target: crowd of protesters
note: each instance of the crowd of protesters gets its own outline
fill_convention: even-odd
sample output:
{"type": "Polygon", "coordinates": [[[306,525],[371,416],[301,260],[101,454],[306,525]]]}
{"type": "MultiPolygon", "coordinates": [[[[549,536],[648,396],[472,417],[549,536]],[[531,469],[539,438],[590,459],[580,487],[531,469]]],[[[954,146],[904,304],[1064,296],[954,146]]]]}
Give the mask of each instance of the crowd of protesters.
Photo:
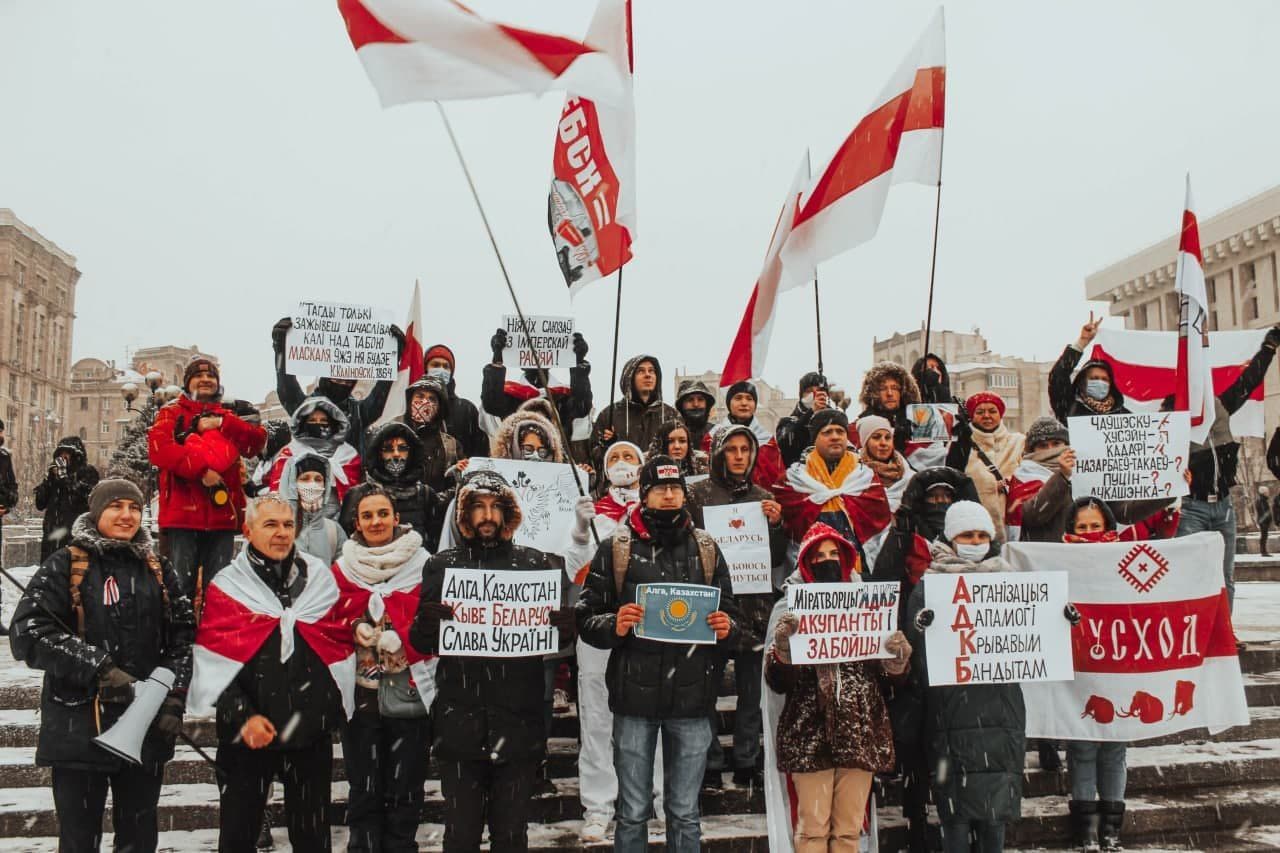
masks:
{"type": "MultiPolygon", "coordinates": [[[[382,421],[391,382],[357,396],[352,381],[322,379],[309,394],[285,368],[286,319],[273,329],[279,396],[289,423],[269,425],[225,405],[217,364],[199,357],[186,366],[181,396],[159,410],[148,439],[158,476],[158,543],[143,521],[143,492],[126,478],[98,479],[77,439],[64,439],[34,497],[46,516],[42,561],[9,626],[14,657],[45,673],[37,764],[50,767],[62,851],[98,850],[108,789],[117,850],[155,851],[164,774],[186,715],[215,718],[220,851],[269,848],[272,785],[283,785],[285,825],[294,850],[329,850],[334,742],[343,747],[349,851],[416,851],[429,769],[441,780],[445,851],[524,851],[536,797],[557,792],[547,750],[554,715],[577,703],[582,842],[646,851],[653,831],[678,853],[702,849],[701,795],[726,786],[769,789],[768,807],[796,851],[857,851],[876,777],[901,781],[907,850],[998,851],[1021,812],[1027,719],[1019,684],[930,685],[926,668],[926,575],[1003,571],[1006,542],[1101,542],[1217,531],[1224,537],[1223,584],[1232,592],[1236,527],[1231,501],[1239,450],[1228,420],[1260,383],[1280,341],[1276,327],[1237,381],[1218,396],[1210,437],[1189,454],[1190,497],[1177,501],[1072,500],[1075,461],[1066,418],[1128,411],[1110,363],[1082,359],[1098,329],[1092,320],[1055,363],[1048,384],[1053,413],[1017,433],[1005,422],[1006,401],[989,391],[955,400],[944,360],[931,352],[909,367],[881,362],[865,373],[855,413],[821,373],[800,376],[797,407],[771,431],[758,418],[759,391],[746,380],[727,387],[722,412],[710,387],[686,381],[667,404],[659,358],[636,354],[621,370],[618,401],[593,413],[588,342],[576,334],[569,385],[557,386],[538,370],[511,377],[501,360],[507,334],[495,333],[479,406],[457,395],[454,351],[439,343],[424,350],[424,376],[406,389],[402,416],[382,421]],[[525,658],[440,655],[441,625],[461,617],[443,595],[446,569],[560,572],[563,600],[547,615],[559,643],[551,654],[525,658]],[[886,643],[890,659],[814,665],[793,662],[789,640],[798,627],[784,594],[791,585],[876,580],[900,585],[900,627],[886,643]],[[543,552],[515,543],[525,512],[514,484],[476,457],[573,465],[583,487],[564,546],[543,552]],[[771,590],[736,594],[723,553],[703,528],[708,509],[758,503],[767,523],[771,590]],[[704,617],[715,642],[687,646],[636,635],[645,615],[636,587],[671,582],[716,587],[720,605],[704,617]],[[163,666],[174,677],[135,764],[91,743],[126,712],[138,683],[163,666]],[[948,445],[912,447],[912,403],[950,404],[948,445]],[[717,699],[730,666],[738,695],[731,736],[721,740],[717,699]]],[[[1073,846],[1118,851],[1125,814],[1125,746],[1073,741],[1066,747],[1073,846]]],[[[0,516],[18,500],[7,452],[0,449],[0,516]]],[[[1060,768],[1059,744],[1039,743],[1041,768],[1060,768]]],[[[1256,499],[1264,539],[1276,508],[1263,493],[1256,499]]]]}

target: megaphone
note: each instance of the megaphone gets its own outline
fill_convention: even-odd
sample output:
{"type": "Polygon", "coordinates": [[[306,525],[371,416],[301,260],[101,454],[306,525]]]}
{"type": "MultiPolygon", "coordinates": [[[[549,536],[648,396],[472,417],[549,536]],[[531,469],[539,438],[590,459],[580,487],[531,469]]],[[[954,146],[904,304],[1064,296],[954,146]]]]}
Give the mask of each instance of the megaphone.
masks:
{"type": "Polygon", "coordinates": [[[118,757],[136,765],[141,764],[141,750],[147,732],[174,683],[176,675],[165,667],[156,667],[146,680],[134,684],[134,698],[117,722],[106,731],[93,739],[93,743],[118,757]]]}

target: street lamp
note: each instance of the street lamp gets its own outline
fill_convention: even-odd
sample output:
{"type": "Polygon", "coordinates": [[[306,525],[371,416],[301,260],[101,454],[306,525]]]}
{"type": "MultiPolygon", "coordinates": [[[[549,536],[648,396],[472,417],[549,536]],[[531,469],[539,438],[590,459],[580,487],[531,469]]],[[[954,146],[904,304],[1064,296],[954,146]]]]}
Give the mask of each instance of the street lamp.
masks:
{"type": "MultiPolygon", "coordinates": [[[[150,371],[145,375],[144,380],[150,392],[151,399],[158,405],[162,405],[166,400],[166,389],[161,389],[162,375],[157,371],[150,371]]],[[[121,385],[121,393],[126,405],[126,411],[139,415],[143,410],[134,408],[133,403],[138,399],[140,390],[137,384],[133,382],[127,382],[121,385]]]]}

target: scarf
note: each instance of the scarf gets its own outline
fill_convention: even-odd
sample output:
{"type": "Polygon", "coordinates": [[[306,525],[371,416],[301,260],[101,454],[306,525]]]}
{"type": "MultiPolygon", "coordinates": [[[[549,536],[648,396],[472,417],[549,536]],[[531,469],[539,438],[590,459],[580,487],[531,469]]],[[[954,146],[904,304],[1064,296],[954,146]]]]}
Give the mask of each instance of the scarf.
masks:
{"type": "MultiPolygon", "coordinates": [[[[384,584],[399,574],[408,564],[413,563],[420,569],[428,556],[423,548],[421,534],[402,525],[397,531],[397,535],[388,543],[378,546],[369,546],[357,541],[359,534],[344,543],[340,563],[344,572],[354,581],[372,587],[384,584]]],[[[381,614],[371,614],[378,618],[381,614]]]]}
{"type": "Polygon", "coordinates": [[[145,562],[151,554],[153,547],[153,540],[145,524],[141,525],[132,539],[127,541],[108,538],[100,533],[87,512],[77,517],[72,526],[70,544],[100,555],[112,550],[127,550],[135,557],[145,562]]]}
{"type": "MultiPolygon", "coordinates": [[[[995,430],[987,433],[974,427],[971,438],[976,449],[980,449],[1000,473],[1004,481],[1008,480],[1023,457],[1025,438],[1022,434],[1010,432],[1002,421],[995,430]]],[[[980,502],[989,510],[999,539],[1004,540],[1006,498],[999,482],[976,452],[971,452],[964,472],[972,479],[977,490],[980,502]]]]}
{"type": "Polygon", "coordinates": [[[870,468],[859,465],[857,456],[846,452],[833,471],[828,470],[827,464],[816,451],[809,453],[803,467],[794,465],[787,471],[788,483],[793,488],[808,495],[811,502],[819,505],[822,512],[840,512],[844,510],[842,496],[856,494],[866,489],[874,475],[870,468]]]}
{"type": "Polygon", "coordinates": [[[1114,396],[1109,394],[1104,400],[1099,401],[1094,399],[1083,393],[1077,394],[1077,400],[1083,405],[1091,411],[1098,414],[1105,414],[1110,412],[1116,405],[1114,396]]]}
{"type": "Polygon", "coordinates": [[[1063,542],[1068,543],[1111,543],[1120,541],[1120,536],[1118,532],[1114,530],[1106,530],[1092,533],[1078,534],[1068,533],[1064,533],[1063,542]]]}
{"type": "Polygon", "coordinates": [[[887,489],[899,481],[904,475],[906,467],[905,459],[899,453],[895,452],[889,461],[884,462],[875,460],[864,454],[863,462],[873,470],[887,489]]]}
{"type": "Polygon", "coordinates": [[[951,546],[939,539],[930,544],[931,563],[928,572],[949,574],[975,572],[1003,572],[1012,570],[1002,555],[998,553],[979,562],[972,562],[959,557],[951,546]]]}

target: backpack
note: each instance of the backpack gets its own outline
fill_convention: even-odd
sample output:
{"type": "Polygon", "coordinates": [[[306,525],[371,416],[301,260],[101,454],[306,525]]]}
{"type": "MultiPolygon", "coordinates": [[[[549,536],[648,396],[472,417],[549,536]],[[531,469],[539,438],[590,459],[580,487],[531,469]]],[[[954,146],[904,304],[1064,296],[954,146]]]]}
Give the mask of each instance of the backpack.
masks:
{"type": "MultiPolygon", "coordinates": [[[[612,544],[613,568],[616,593],[620,598],[624,587],[625,578],[629,568],[632,549],[632,534],[625,524],[619,527],[613,535],[612,544]]],[[[705,584],[711,586],[717,561],[715,540],[703,530],[695,528],[693,532],[697,546],[705,584]]]]}
{"type": "MultiPolygon", "coordinates": [[[[81,591],[81,586],[89,567],[90,554],[79,546],[71,545],[67,547],[71,557],[69,584],[71,606],[75,613],[77,634],[81,639],[85,639],[85,613],[81,591]]],[[[164,583],[162,566],[159,558],[154,552],[149,552],[146,559],[149,570],[161,589],[165,621],[169,621],[170,607],[168,591],[164,583]]]]}

